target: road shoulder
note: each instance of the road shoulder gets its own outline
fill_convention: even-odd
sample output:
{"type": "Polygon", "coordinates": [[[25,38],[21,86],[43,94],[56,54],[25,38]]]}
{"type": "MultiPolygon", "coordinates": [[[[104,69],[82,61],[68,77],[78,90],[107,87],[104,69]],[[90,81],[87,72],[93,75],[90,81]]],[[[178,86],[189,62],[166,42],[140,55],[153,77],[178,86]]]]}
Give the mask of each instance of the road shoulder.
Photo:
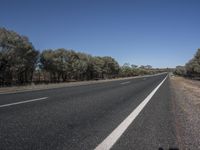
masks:
{"type": "Polygon", "coordinates": [[[177,137],[180,150],[181,149],[200,149],[200,125],[199,127],[200,121],[200,92],[199,94],[200,88],[200,82],[187,79],[180,77],[171,77],[170,83],[171,87],[171,94],[172,98],[174,115],[175,115],[176,129],[177,137]]]}

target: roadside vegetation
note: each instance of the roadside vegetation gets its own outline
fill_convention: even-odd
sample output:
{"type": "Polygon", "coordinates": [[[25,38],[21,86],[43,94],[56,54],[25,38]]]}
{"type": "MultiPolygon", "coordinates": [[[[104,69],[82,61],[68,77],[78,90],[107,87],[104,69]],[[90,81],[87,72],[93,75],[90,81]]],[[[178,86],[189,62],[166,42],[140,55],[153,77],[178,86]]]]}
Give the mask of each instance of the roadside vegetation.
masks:
{"type": "Polygon", "coordinates": [[[85,53],[77,52],[76,51],[62,48],[58,49],[47,49],[40,52],[34,48],[32,44],[26,36],[22,36],[17,33],[13,31],[10,31],[4,28],[0,28],[0,86],[18,85],[22,85],[32,83],[66,82],[69,81],[95,80],[102,79],[124,77],[128,77],[149,74],[153,74],[161,72],[166,71],[166,69],[154,69],[149,65],[143,66],[131,65],[126,63],[122,66],[113,58],[109,56],[101,57],[97,56],[93,56],[85,53]]]}
{"type": "Polygon", "coordinates": [[[200,79],[200,49],[198,49],[196,53],[192,59],[187,63],[186,62],[185,66],[177,66],[174,72],[177,75],[188,77],[195,79],[200,79]]]}

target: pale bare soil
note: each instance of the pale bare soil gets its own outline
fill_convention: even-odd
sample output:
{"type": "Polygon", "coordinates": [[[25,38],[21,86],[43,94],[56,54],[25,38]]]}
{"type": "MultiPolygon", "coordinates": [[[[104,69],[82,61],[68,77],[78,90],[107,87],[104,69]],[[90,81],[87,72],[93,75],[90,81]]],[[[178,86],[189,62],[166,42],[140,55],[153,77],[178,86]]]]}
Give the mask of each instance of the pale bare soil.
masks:
{"type": "Polygon", "coordinates": [[[171,77],[171,91],[172,95],[173,109],[175,116],[176,129],[178,142],[179,142],[179,148],[185,150],[183,149],[190,150],[200,150],[200,81],[198,81],[187,79],[180,77],[171,77]]]}

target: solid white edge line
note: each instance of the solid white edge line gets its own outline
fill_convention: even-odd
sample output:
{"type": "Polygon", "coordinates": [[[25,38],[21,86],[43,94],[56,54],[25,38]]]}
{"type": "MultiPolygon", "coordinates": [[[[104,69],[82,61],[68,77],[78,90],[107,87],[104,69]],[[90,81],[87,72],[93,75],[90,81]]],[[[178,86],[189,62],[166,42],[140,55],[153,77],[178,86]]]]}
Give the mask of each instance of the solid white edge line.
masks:
{"type": "Polygon", "coordinates": [[[120,125],[113,130],[99,145],[94,149],[96,150],[108,150],[112,148],[112,147],[117,141],[129,126],[139,114],[146,105],[150,100],[156,92],[164,82],[167,79],[168,75],[167,75],[163,81],[146,97],[137,107],[137,108],[133,110],[133,111],[124,121],[120,123],[120,125]]]}
{"type": "Polygon", "coordinates": [[[37,101],[43,100],[49,98],[47,97],[44,97],[40,98],[34,99],[23,101],[13,103],[0,105],[0,108],[5,107],[16,105],[26,103],[37,101]]]}

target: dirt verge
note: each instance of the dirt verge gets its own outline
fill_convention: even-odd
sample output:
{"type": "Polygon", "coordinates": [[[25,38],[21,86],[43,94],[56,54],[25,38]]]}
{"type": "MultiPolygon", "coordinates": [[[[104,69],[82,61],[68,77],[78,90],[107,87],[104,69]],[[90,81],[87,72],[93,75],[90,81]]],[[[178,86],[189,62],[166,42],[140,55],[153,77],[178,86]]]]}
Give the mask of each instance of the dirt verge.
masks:
{"type": "Polygon", "coordinates": [[[185,150],[183,149],[190,150],[196,150],[200,149],[200,81],[196,81],[187,79],[180,77],[171,77],[170,81],[172,98],[173,108],[174,113],[175,117],[176,129],[178,142],[179,144],[179,148],[185,150]]]}

